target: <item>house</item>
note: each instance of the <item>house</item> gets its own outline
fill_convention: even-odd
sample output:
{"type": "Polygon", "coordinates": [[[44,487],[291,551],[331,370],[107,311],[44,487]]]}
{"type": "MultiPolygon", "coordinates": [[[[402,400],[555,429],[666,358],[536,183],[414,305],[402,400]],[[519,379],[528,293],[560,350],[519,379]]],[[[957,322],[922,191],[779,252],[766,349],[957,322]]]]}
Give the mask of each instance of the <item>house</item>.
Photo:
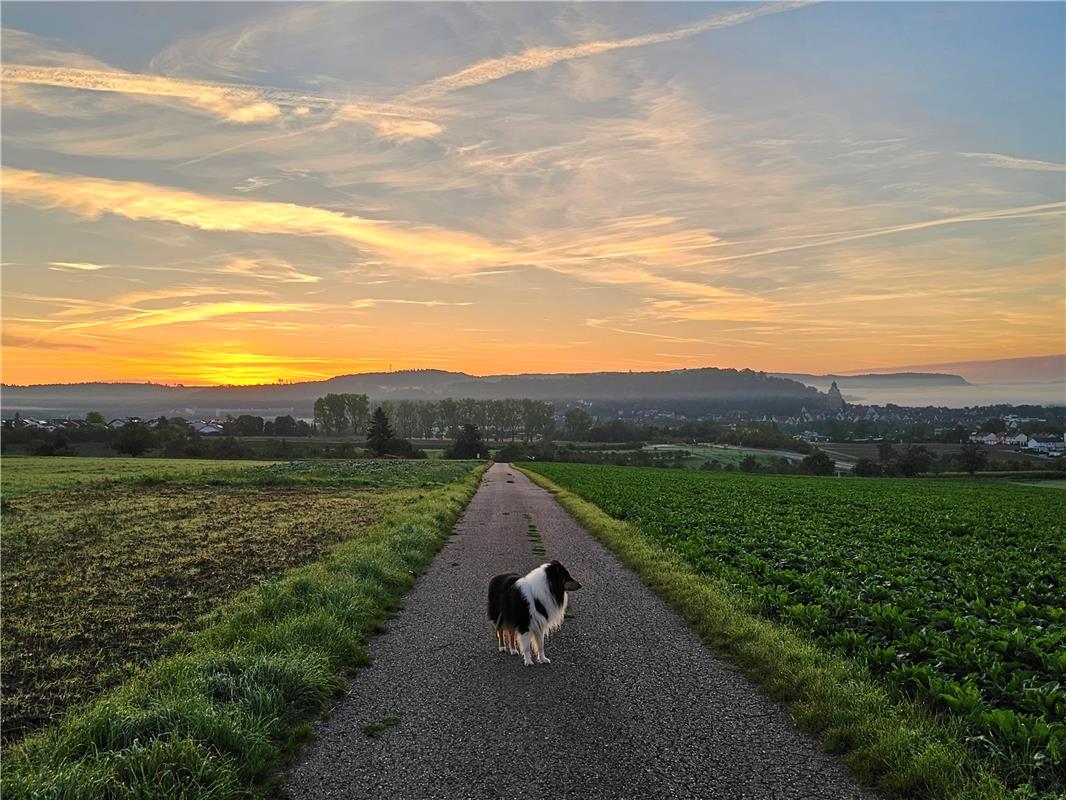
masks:
{"type": "Polygon", "coordinates": [[[992,433],[987,433],[983,434],[977,433],[970,434],[970,441],[991,446],[995,445],[999,443],[999,435],[992,433]]]}
{"type": "Polygon", "coordinates": [[[202,422],[200,423],[195,423],[194,428],[197,433],[201,435],[220,435],[224,432],[222,428],[219,424],[202,422]]]}
{"type": "Polygon", "coordinates": [[[1062,437],[1049,435],[1037,435],[1030,438],[1028,444],[1028,449],[1032,450],[1039,453],[1050,454],[1060,454],[1066,451],[1066,437],[1062,437]]]}
{"type": "Polygon", "coordinates": [[[1029,437],[1026,434],[1020,433],[1012,435],[1004,435],[1002,439],[1002,444],[1010,446],[1024,447],[1027,446],[1029,437]]]}
{"type": "Polygon", "coordinates": [[[129,424],[138,424],[142,422],[141,418],[132,416],[130,417],[112,419],[107,423],[108,427],[115,429],[121,428],[129,424]]]}

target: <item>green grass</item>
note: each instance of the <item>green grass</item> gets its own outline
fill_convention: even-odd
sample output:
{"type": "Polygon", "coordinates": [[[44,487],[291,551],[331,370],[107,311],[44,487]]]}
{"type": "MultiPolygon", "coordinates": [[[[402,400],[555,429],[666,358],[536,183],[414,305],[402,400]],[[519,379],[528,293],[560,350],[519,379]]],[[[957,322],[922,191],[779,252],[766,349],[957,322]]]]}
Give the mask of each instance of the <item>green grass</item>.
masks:
{"type": "MultiPolygon", "coordinates": [[[[60,610],[47,619],[52,626],[70,625],[70,641],[82,636],[97,602],[111,622],[98,645],[129,657],[116,669],[133,677],[38,733],[31,734],[5,752],[2,785],[4,797],[227,798],[262,794],[308,732],[307,723],[344,684],[344,674],[367,662],[365,646],[448,535],[456,518],[474,493],[481,470],[453,461],[459,479],[442,484],[443,472],[390,461],[378,478],[395,486],[385,492],[316,487],[263,491],[257,485],[113,488],[92,502],[79,495],[98,523],[90,530],[76,525],[78,494],[60,508],[58,495],[32,495],[16,501],[4,516],[4,546],[24,547],[18,569],[38,569],[55,581],[74,564],[84,564],[90,578],[82,591],[73,580],[55,592],[37,581],[25,592],[38,615],[50,613],[39,594],[50,596],[60,610]],[[44,513],[34,505],[42,497],[54,506],[54,529],[34,535],[32,523],[12,533],[8,519],[44,513]],[[159,591],[143,599],[130,589],[120,603],[109,596],[114,586],[126,586],[120,575],[130,567],[159,591]],[[156,609],[160,605],[157,630],[125,629],[156,609]],[[216,609],[197,621],[189,618],[212,604],[216,609]],[[311,563],[281,573],[290,563],[318,558],[311,563]],[[99,523],[115,519],[116,529],[99,523]]],[[[5,637],[12,622],[8,599],[10,560],[5,552],[5,637]]],[[[88,674],[96,669],[91,652],[81,662],[88,674]]],[[[32,629],[35,621],[22,617],[23,626],[32,629]]]]}
{"type": "MultiPolygon", "coordinates": [[[[557,464],[522,465],[534,480],[557,491],[561,503],[684,615],[705,638],[729,656],[776,697],[791,702],[795,719],[805,728],[820,733],[827,747],[842,752],[860,777],[904,796],[930,798],[1036,797],[1040,782],[1047,797],[1056,796],[1056,737],[1031,752],[1005,759],[985,741],[974,741],[969,717],[935,713],[930,704],[909,701],[871,672],[880,661],[828,646],[811,633],[810,622],[832,618],[833,600],[847,599],[848,576],[868,570],[861,532],[863,525],[885,526],[887,551],[907,571],[919,571],[905,531],[846,504],[839,495],[831,505],[841,514],[836,523],[851,546],[837,566],[839,580],[829,582],[829,607],[785,595],[783,615],[768,614],[767,598],[784,589],[776,583],[788,565],[762,564],[758,580],[745,580],[745,572],[774,554],[775,539],[824,513],[820,495],[846,483],[837,480],[688,473],[664,473],[660,471],[557,464]],[[689,491],[688,480],[695,488],[714,486],[712,494],[689,491]],[[628,521],[612,519],[590,500],[628,521]],[[552,479],[580,493],[580,497],[551,483],[552,479]],[[759,547],[750,533],[755,532],[767,540],[759,547]],[[748,526],[737,528],[735,515],[748,526]],[[1016,789],[1005,788],[1004,775],[1016,789]]],[[[1022,511],[1028,527],[1041,518],[1031,507],[1053,494],[1033,489],[1017,508],[1009,504],[1019,487],[995,488],[986,504],[975,503],[980,491],[959,494],[976,520],[1003,504],[1022,511]]],[[[825,526],[794,553],[805,562],[793,567],[796,583],[825,592],[822,540],[837,531],[825,526]]],[[[889,505],[901,519],[937,504],[906,502],[907,491],[954,491],[948,482],[894,482],[889,505]]],[[[882,608],[888,611],[899,587],[883,585],[882,608]]],[[[965,555],[981,537],[971,531],[961,541],[965,555]]],[[[783,536],[781,560],[791,558],[793,542],[783,536]]],[[[1048,666],[1056,665],[1063,651],[1051,647],[1048,666]]],[[[1053,684],[1043,687],[1051,701],[1059,690],[1053,684]]],[[[1004,562],[1008,554],[993,547],[989,553],[1004,562]]],[[[947,583],[938,573],[928,588],[947,583]]],[[[961,554],[944,550],[945,564],[961,554]]],[[[1030,546],[1024,552],[1062,552],[1030,546]]],[[[939,522],[951,527],[952,518],[941,513],[939,522]]],[[[1009,671],[1032,669],[1008,664],[1009,671]]],[[[1029,576],[1039,584],[1039,570],[1029,576]]],[[[845,636],[852,643],[865,639],[845,636]]]]}
{"type": "Polygon", "coordinates": [[[0,461],[0,492],[6,500],[32,493],[136,480],[149,477],[162,481],[179,482],[194,476],[218,476],[223,480],[234,471],[272,465],[270,461],[231,461],[184,459],[63,457],[4,456],[0,461]]]}
{"type": "Polygon", "coordinates": [[[364,732],[367,736],[374,737],[378,736],[390,727],[394,727],[400,723],[400,717],[393,715],[388,715],[379,721],[374,721],[367,724],[363,727],[364,732]]]}

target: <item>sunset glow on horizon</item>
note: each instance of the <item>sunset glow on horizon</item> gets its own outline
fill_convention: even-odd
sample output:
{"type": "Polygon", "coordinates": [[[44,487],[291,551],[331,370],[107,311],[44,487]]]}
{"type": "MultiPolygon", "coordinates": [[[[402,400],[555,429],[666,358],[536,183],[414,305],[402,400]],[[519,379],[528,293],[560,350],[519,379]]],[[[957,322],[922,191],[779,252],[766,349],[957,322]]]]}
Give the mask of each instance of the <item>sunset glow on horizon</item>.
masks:
{"type": "Polygon", "coordinates": [[[793,3],[558,4],[4,3],[3,42],[2,380],[7,384],[138,381],[199,385],[314,380],[350,373],[427,368],[486,374],[722,367],[821,373],[1044,355],[1066,351],[1066,7],[1056,3],[793,3]]]}

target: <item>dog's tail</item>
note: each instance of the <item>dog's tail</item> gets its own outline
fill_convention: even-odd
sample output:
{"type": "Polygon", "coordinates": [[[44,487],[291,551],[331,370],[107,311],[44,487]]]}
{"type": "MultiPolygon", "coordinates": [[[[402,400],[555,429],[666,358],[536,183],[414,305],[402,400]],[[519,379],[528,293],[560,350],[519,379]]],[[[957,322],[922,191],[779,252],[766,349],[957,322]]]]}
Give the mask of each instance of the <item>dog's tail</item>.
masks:
{"type": "Polygon", "coordinates": [[[491,580],[489,585],[487,603],[487,617],[489,621],[498,626],[502,610],[501,604],[504,593],[509,589],[520,576],[514,573],[497,575],[491,580]]]}

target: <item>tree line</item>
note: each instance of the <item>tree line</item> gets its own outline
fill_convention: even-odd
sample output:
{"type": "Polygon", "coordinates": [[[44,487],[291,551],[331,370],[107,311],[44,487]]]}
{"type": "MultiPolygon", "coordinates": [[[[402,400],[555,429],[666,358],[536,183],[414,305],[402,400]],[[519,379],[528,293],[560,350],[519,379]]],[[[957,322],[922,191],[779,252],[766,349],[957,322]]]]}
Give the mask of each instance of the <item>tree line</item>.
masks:
{"type": "Polygon", "coordinates": [[[373,407],[380,408],[389,420],[396,435],[401,438],[452,439],[458,436],[464,425],[473,425],[496,441],[504,439],[530,441],[551,436],[555,430],[555,412],[553,404],[529,399],[482,400],[468,398],[460,399],[382,401],[373,405],[367,394],[328,394],[315,401],[313,408],[315,428],[324,435],[366,435],[373,407]]]}

